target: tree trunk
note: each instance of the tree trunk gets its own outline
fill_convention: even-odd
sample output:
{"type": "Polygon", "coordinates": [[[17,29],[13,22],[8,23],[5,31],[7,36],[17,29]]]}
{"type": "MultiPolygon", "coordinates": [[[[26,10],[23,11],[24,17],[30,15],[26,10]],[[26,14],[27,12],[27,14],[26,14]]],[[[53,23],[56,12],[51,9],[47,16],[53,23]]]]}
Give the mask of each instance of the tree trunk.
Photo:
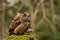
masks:
{"type": "Polygon", "coordinates": [[[1,14],[0,12],[1,16],[1,32],[2,36],[1,34],[1,40],[2,40],[4,36],[5,24],[5,12],[6,4],[6,0],[1,0],[1,6],[0,10],[1,14]]]}

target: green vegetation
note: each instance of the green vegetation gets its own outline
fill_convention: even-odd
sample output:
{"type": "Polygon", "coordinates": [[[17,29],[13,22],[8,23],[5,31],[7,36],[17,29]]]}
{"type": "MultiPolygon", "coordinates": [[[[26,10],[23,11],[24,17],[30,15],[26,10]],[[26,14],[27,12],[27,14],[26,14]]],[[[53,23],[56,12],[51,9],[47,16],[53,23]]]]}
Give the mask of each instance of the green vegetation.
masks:
{"type": "Polygon", "coordinates": [[[18,35],[18,36],[16,35],[12,35],[5,38],[4,40],[30,40],[34,39],[35,40],[36,36],[35,34],[32,34],[28,35],[18,35]]]}

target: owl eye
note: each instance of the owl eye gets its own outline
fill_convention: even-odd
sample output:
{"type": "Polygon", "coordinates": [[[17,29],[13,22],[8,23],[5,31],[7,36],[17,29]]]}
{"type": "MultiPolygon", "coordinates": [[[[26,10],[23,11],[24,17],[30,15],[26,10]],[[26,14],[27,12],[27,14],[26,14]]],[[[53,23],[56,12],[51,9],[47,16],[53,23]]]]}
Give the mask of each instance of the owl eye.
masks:
{"type": "Polygon", "coordinates": [[[24,16],[27,16],[25,13],[24,16]]]}

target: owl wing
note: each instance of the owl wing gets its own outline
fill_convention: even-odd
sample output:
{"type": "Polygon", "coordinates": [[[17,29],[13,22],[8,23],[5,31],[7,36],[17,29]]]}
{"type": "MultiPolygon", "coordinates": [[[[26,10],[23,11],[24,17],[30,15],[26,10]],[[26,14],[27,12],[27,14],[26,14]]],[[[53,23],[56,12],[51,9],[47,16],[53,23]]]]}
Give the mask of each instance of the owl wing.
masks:
{"type": "Polygon", "coordinates": [[[19,35],[24,34],[24,32],[29,28],[25,25],[27,24],[21,23],[20,25],[15,28],[14,33],[17,34],[21,34],[19,35]]]}
{"type": "Polygon", "coordinates": [[[16,14],[10,24],[10,28],[12,29],[17,28],[15,27],[19,24],[20,20],[20,13],[17,13],[17,16],[16,14]]]}
{"type": "Polygon", "coordinates": [[[12,21],[11,22],[9,26],[10,28],[8,32],[10,33],[8,34],[13,34],[14,29],[20,24],[21,24],[21,20],[20,15],[22,14],[18,13],[16,13],[18,14],[14,16],[12,21]]]}

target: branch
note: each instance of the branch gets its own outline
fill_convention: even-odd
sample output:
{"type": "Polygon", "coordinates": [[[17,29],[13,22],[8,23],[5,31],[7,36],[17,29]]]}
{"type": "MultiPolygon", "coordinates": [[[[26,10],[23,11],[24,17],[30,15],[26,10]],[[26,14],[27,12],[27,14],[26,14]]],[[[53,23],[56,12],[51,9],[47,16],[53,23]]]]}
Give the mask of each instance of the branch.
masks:
{"type": "Polygon", "coordinates": [[[50,0],[51,6],[50,4],[51,8],[52,18],[53,25],[55,23],[55,19],[54,15],[55,15],[54,5],[53,0],[50,0]]]}
{"type": "MultiPolygon", "coordinates": [[[[37,14],[39,11],[40,4],[40,0],[39,1],[36,5],[34,12],[32,15],[32,21],[34,24],[32,25],[35,25],[35,21],[37,14]]],[[[36,1],[38,0],[34,0],[36,1]]]]}
{"type": "Polygon", "coordinates": [[[39,1],[41,2],[42,9],[43,13],[43,17],[46,17],[46,14],[44,4],[44,0],[39,1]]]}
{"type": "Polygon", "coordinates": [[[51,6],[50,4],[51,8],[52,18],[52,23],[54,27],[53,26],[54,30],[54,33],[56,33],[57,29],[56,31],[55,22],[55,15],[54,17],[55,13],[54,6],[53,0],[50,0],[51,6]]]}
{"type": "Polygon", "coordinates": [[[35,25],[38,26],[44,21],[44,18],[43,18],[35,25]]]}
{"type": "Polygon", "coordinates": [[[44,5],[43,1],[44,3],[44,0],[40,0],[40,1],[42,8],[43,13],[43,17],[37,24],[37,25],[41,24],[42,21],[46,18],[46,14],[44,5]]]}
{"type": "Polygon", "coordinates": [[[39,11],[40,4],[40,0],[39,1],[36,6],[35,8],[34,15],[34,21],[36,18],[36,16],[39,11]]]}
{"type": "Polygon", "coordinates": [[[46,18],[45,20],[48,22],[54,33],[56,33],[56,29],[54,25],[46,18]]]}

